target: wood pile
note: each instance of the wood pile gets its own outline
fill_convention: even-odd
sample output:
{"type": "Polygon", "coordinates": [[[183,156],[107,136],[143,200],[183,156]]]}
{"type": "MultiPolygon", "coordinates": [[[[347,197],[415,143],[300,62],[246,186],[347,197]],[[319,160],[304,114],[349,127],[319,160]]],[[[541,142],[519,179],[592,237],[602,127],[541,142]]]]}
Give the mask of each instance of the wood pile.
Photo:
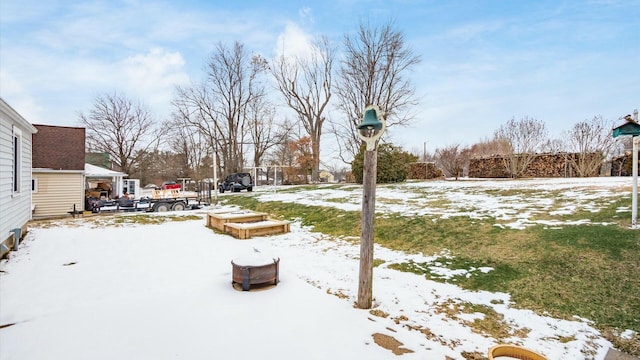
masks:
{"type": "MultiPolygon", "coordinates": [[[[544,178],[555,177],[575,177],[579,174],[574,165],[577,161],[579,154],[575,153],[562,153],[560,154],[537,154],[527,167],[521,177],[540,177],[544,178]]],[[[508,156],[500,155],[494,155],[492,156],[471,158],[469,164],[469,169],[468,176],[478,178],[508,178],[512,175],[508,170],[506,165],[510,161],[508,156]]],[[[591,174],[587,176],[599,176],[600,167],[591,174]]],[[[588,156],[601,156],[595,153],[588,156]]]]}
{"type": "Polygon", "coordinates": [[[540,177],[544,178],[555,177],[572,177],[577,176],[571,165],[571,162],[567,156],[572,156],[577,154],[542,154],[536,156],[524,172],[523,177],[540,177]]]}
{"type": "Polygon", "coordinates": [[[509,178],[510,175],[504,164],[505,159],[501,156],[495,155],[494,156],[484,157],[477,157],[469,159],[469,165],[468,176],[474,178],[509,178]]]}
{"type": "MultiPolygon", "coordinates": [[[[633,161],[632,152],[627,152],[624,154],[619,156],[612,159],[611,170],[611,176],[632,176],[633,171],[632,169],[633,161]]],[[[639,168],[640,166],[640,159],[639,161],[639,168]]]]}
{"type": "Polygon", "coordinates": [[[428,179],[443,178],[444,174],[442,170],[436,167],[434,163],[417,162],[419,163],[412,163],[408,164],[408,179],[428,179]]]}

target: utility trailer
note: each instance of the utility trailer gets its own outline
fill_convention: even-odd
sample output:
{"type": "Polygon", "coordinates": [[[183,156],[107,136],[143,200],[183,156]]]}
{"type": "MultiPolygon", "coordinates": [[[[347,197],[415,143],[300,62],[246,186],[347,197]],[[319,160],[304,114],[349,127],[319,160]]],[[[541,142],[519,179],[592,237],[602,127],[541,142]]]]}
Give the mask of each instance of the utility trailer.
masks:
{"type": "Polygon", "coordinates": [[[153,190],[149,199],[148,206],[146,211],[151,212],[181,211],[189,208],[192,209],[199,208],[200,202],[196,193],[185,192],[178,189],[165,189],[161,190],[153,190]]]}
{"type": "Polygon", "coordinates": [[[201,207],[201,202],[198,198],[197,194],[188,192],[184,192],[176,189],[169,189],[167,190],[153,190],[149,196],[144,196],[138,199],[133,199],[122,197],[116,200],[96,200],[90,203],[90,210],[95,213],[107,211],[119,211],[132,212],[137,211],[154,212],[181,211],[187,209],[195,209],[201,207]]]}

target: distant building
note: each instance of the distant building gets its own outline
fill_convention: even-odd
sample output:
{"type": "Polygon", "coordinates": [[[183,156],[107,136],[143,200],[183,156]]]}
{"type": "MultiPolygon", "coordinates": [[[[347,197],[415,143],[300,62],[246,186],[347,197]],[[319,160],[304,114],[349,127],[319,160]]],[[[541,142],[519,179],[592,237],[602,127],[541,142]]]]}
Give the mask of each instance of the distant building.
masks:
{"type": "Polygon", "coordinates": [[[85,163],[98,166],[102,168],[111,169],[112,169],[110,156],[109,153],[103,153],[105,152],[101,153],[86,153],[85,156],[85,163]]]}
{"type": "Polygon", "coordinates": [[[322,170],[324,171],[320,171],[319,176],[321,182],[324,182],[331,183],[335,182],[335,178],[333,174],[331,172],[322,170]]]}

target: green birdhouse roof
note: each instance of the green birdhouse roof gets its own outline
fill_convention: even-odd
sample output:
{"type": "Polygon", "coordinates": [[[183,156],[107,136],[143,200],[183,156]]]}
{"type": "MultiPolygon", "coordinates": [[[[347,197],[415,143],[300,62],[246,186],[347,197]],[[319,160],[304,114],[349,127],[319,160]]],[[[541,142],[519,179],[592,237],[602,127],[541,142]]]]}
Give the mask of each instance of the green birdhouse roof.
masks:
{"type": "Polygon", "coordinates": [[[640,135],[640,124],[636,122],[632,121],[627,121],[627,122],[613,129],[613,135],[614,139],[615,137],[623,135],[638,136],[640,135]]]}

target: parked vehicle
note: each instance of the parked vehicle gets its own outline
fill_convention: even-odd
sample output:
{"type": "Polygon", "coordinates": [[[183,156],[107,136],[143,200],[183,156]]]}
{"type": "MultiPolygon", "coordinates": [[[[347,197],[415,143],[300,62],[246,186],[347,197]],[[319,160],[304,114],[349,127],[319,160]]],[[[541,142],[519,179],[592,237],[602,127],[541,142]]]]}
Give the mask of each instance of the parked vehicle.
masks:
{"type": "Polygon", "coordinates": [[[252,191],[254,184],[251,175],[248,173],[232,173],[226,177],[224,181],[222,181],[219,187],[220,194],[226,191],[239,192],[246,189],[249,193],[252,191]]]}

